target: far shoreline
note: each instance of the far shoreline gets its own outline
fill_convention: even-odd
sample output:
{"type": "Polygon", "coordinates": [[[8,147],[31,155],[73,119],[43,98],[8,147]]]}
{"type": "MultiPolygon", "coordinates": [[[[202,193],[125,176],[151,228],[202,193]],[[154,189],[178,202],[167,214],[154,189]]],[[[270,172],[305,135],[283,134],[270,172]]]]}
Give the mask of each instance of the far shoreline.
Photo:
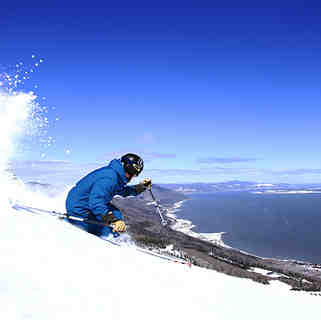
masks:
{"type": "Polygon", "coordinates": [[[182,200],[175,203],[171,208],[167,210],[166,216],[170,218],[170,219],[174,221],[171,227],[173,230],[181,232],[192,237],[212,243],[216,245],[219,245],[223,247],[228,248],[235,249],[223,243],[222,236],[225,232],[213,233],[200,233],[192,231],[195,226],[190,220],[178,218],[175,213],[178,212],[184,203],[185,202],[191,199],[185,199],[187,200],[182,200]]]}
{"type": "MultiPolygon", "coordinates": [[[[235,250],[243,254],[256,257],[261,259],[268,260],[272,260],[286,262],[295,262],[307,264],[315,264],[310,261],[293,258],[287,258],[267,257],[261,256],[257,254],[248,252],[238,248],[227,245],[223,240],[223,236],[227,232],[209,233],[203,233],[192,231],[193,228],[196,227],[190,220],[179,218],[177,217],[176,212],[180,212],[184,202],[191,200],[192,199],[186,199],[176,202],[171,208],[167,208],[166,216],[170,218],[173,222],[171,226],[170,225],[171,229],[185,234],[197,239],[198,239],[226,248],[235,250]]],[[[314,193],[319,193],[318,191],[314,193]]]]}

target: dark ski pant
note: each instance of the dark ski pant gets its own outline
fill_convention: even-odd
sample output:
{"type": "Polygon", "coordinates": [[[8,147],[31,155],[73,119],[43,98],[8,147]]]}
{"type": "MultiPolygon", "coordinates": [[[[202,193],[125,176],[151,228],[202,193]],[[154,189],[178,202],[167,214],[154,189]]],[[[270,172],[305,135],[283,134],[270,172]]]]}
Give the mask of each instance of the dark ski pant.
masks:
{"type": "MultiPolygon", "coordinates": [[[[70,223],[90,233],[99,237],[103,236],[107,236],[111,233],[112,229],[110,227],[106,226],[102,226],[94,224],[78,221],[70,219],[67,219],[70,223]]],[[[94,221],[98,221],[95,216],[95,215],[90,212],[88,212],[88,220],[94,221]]]]}

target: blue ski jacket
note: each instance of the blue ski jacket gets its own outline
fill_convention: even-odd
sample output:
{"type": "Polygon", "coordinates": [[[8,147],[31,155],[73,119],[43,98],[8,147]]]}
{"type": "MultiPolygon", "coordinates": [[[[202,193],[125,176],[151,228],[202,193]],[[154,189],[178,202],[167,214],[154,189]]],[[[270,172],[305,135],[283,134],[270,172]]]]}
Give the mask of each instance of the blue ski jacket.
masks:
{"type": "Polygon", "coordinates": [[[123,166],[119,159],[114,159],[108,164],[110,165],[98,169],[90,173],[79,181],[69,192],[66,201],[66,208],[69,215],[77,215],[83,217],[88,217],[89,212],[95,216],[97,220],[102,221],[102,216],[108,212],[113,210],[113,214],[119,219],[123,219],[121,212],[114,207],[110,202],[115,195],[126,196],[134,196],[138,195],[133,186],[126,186],[128,179],[126,178],[123,166]]]}

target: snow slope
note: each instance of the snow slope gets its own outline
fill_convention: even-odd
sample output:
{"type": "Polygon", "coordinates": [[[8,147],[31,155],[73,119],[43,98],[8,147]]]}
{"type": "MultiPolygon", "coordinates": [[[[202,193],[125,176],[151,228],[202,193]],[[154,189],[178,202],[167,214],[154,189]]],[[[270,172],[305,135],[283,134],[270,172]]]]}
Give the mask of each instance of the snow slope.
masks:
{"type": "Polygon", "coordinates": [[[104,317],[115,319],[151,319],[178,318],[187,319],[233,319],[238,318],[259,319],[283,318],[300,319],[308,315],[318,315],[320,298],[311,296],[306,293],[291,293],[288,286],[276,283],[266,286],[251,281],[231,277],[212,271],[165,261],[130,249],[113,246],[64,222],[51,217],[32,215],[12,210],[8,210],[0,226],[1,230],[0,253],[1,258],[0,271],[0,311],[1,319],[65,319],[69,317],[76,319],[97,319],[104,317]]]}

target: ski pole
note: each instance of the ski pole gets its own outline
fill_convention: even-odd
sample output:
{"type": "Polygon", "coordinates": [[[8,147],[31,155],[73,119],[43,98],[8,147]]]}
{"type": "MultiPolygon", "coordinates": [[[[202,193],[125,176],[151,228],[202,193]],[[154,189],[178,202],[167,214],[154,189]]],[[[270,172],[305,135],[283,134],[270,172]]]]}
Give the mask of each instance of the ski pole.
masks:
{"type": "MultiPolygon", "coordinates": [[[[19,210],[23,209],[28,211],[34,213],[37,211],[55,216],[59,218],[59,219],[63,219],[66,218],[70,220],[82,222],[89,224],[93,224],[102,226],[106,226],[112,228],[111,226],[103,222],[92,220],[85,218],[80,217],[72,216],[66,213],[56,212],[58,211],[52,211],[36,208],[26,206],[22,206],[15,204],[13,207],[14,209],[19,210]]],[[[118,237],[119,233],[111,231],[114,237],[118,237]]]]}
{"type": "Polygon", "coordinates": [[[77,217],[71,216],[67,214],[62,214],[64,215],[63,217],[61,213],[61,218],[67,217],[66,218],[71,220],[83,222],[85,223],[98,225],[102,226],[106,226],[110,227],[110,226],[103,222],[92,220],[91,220],[84,218],[77,217]]]}
{"type": "Polygon", "coordinates": [[[158,213],[160,217],[161,223],[163,226],[167,225],[167,221],[164,218],[161,212],[160,206],[159,205],[152,191],[152,189],[150,186],[149,190],[151,194],[153,200],[157,209],[158,213]]]}

